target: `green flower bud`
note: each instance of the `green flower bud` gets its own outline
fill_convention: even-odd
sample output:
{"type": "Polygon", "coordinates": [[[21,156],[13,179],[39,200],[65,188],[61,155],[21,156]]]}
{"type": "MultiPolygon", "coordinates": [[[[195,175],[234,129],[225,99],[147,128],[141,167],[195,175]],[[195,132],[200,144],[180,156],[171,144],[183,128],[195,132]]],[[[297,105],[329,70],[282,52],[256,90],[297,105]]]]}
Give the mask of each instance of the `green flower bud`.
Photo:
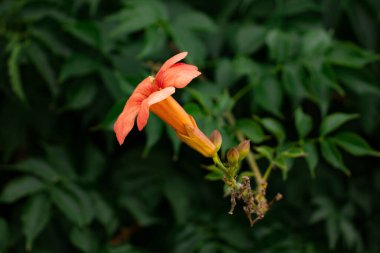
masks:
{"type": "Polygon", "coordinates": [[[239,160],[239,151],[235,148],[234,147],[230,149],[227,153],[227,159],[230,165],[232,165],[232,166],[237,164],[239,160]]]}
{"type": "Polygon", "coordinates": [[[249,140],[245,140],[243,141],[238,145],[237,149],[239,153],[239,161],[244,159],[248,154],[250,151],[250,142],[249,140]]]}
{"type": "Polygon", "coordinates": [[[211,142],[215,145],[216,151],[216,152],[219,151],[220,148],[222,144],[222,137],[219,131],[218,130],[214,130],[210,136],[210,138],[209,138],[211,142]]]}

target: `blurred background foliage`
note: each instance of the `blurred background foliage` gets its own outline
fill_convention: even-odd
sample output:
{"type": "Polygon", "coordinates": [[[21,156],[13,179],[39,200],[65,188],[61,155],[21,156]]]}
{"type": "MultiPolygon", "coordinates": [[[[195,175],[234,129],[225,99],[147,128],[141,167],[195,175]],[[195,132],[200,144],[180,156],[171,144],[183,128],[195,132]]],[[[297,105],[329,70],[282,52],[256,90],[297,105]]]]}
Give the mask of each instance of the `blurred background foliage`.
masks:
{"type": "Polygon", "coordinates": [[[380,40],[380,2],[376,0],[257,0],[221,1],[75,0],[1,0],[0,12],[0,252],[82,252],[127,253],[158,252],[236,253],[241,252],[379,252],[380,217],[378,196],[380,192],[379,146],[380,105],[379,66],[380,40]],[[223,197],[222,183],[203,180],[208,172],[199,165],[211,163],[188,148],[180,145],[173,132],[154,116],[143,133],[134,130],[122,147],[118,147],[112,128],[113,123],[136,85],[146,76],[155,72],[163,61],[179,51],[189,51],[187,61],[198,66],[203,74],[176,96],[208,135],[215,127],[223,133],[223,151],[238,143],[235,135],[238,130],[249,138],[262,166],[272,162],[277,166],[269,181],[269,197],[280,191],[285,198],[272,207],[266,218],[250,228],[243,211],[239,210],[232,216],[228,215],[229,199],[223,197]],[[292,145],[307,152],[307,157],[294,160],[289,152],[283,152],[292,145]],[[234,124],[225,119],[225,112],[232,112],[236,119],[234,124]]]}

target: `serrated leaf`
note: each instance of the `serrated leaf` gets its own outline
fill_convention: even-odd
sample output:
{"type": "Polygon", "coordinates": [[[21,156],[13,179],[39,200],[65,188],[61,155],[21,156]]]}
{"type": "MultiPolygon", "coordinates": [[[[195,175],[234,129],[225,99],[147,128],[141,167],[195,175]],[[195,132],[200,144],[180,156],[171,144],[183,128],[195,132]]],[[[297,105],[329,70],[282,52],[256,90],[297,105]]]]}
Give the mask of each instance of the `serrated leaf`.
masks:
{"type": "Polygon", "coordinates": [[[340,170],[346,174],[350,176],[350,172],[346,166],[344,165],[342,157],[340,152],[336,147],[332,141],[328,139],[324,139],[324,140],[320,142],[321,150],[323,158],[331,165],[335,168],[340,170]]]}
{"type": "Polygon", "coordinates": [[[18,200],[23,197],[27,196],[42,190],[46,187],[41,181],[34,177],[29,176],[25,176],[23,177],[17,178],[8,183],[4,188],[0,195],[0,202],[11,203],[18,200]]]}
{"type": "Polygon", "coordinates": [[[18,44],[13,45],[12,51],[10,56],[8,60],[8,71],[10,78],[11,87],[13,91],[18,97],[21,100],[25,102],[27,100],[26,99],[21,79],[21,76],[19,70],[19,58],[22,52],[23,45],[22,47],[22,45],[17,43],[18,44]]]}
{"type": "Polygon", "coordinates": [[[37,176],[42,179],[47,181],[53,183],[57,182],[60,178],[60,175],[52,168],[50,164],[45,161],[41,159],[31,158],[27,159],[18,163],[13,166],[15,170],[17,170],[33,174],[33,175],[37,176]]]}
{"type": "Polygon", "coordinates": [[[49,222],[50,218],[50,201],[44,194],[39,194],[32,197],[27,204],[26,208],[24,209],[21,217],[23,234],[26,238],[26,250],[28,251],[32,250],[33,242],[43,230],[49,222]]]}
{"type": "Polygon", "coordinates": [[[272,118],[265,118],[261,120],[261,122],[265,129],[267,129],[270,133],[274,134],[279,143],[283,143],[283,142],[285,139],[285,131],[283,127],[280,122],[272,118]]]}
{"type": "Polygon", "coordinates": [[[340,126],[349,121],[358,117],[358,114],[351,114],[339,113],[335,113],[330,115],[329,115],[322,120],[320,127],[320,136],[324,136],[340,127],[340,126]]]}
{"type": "Polygon", "coordinates": [[[299,138],[302,139],[307,135],[309,134],[312,129],[313,124],[312,119],[311,117],[303,112],[301,108],[298,108],[295,113],[295,123],[299,138]]]}
{"type": "Polygon", "coordinates": [[[333,142],[351,154],[357,156],[367,155],[376,156],[380,156],[380,152],[375,150],[371,148],[367,142],[360,136],[359,135],[352,132],[343,132],[335,135],[332,139],[333,142]]]}
{"type": "Polygon", "coordinates": [[[318,159],[319,157],[318,152],[316,146],[313,142],[306,142],[302,144],[302,146],[304,149],[306,153],[305,159],[307,163],[311,176],[314,177],[315,175],[315,170],[318,163],[318,159]]]}
{"type": "Polygon", "coordinates": [[[253,120],[251,119],[238,119],[236,123],[237,130],[241,131],[241,132],[253,142],[255,143],[259,143],[265,140],[265,135],[260,125],[253,120]]]}
{"type": "Polygon", "coordinates": [[[50,90],[53,95],[57,95],[58,91],[58,87],[56,78],[55,73],[53,69],[51,63],[50,65],[49,60],[44,51],[35,43],[31,43],[26,49],[29,57],[32,62],[41,75],[48,85],[48,86],[50,90]]]}
{"type": "Polygon", "coordinates": [[[86,223],[85,219],[83,217],[82,213],[82,209],[79,203],[79,202],[73,195],[62,189],[56,187],[51,189],[50,193],[51,199],[52,201],[55,205],[66,217],[69,220],[75,224],[80,227],[84,226],[86,223]]]}

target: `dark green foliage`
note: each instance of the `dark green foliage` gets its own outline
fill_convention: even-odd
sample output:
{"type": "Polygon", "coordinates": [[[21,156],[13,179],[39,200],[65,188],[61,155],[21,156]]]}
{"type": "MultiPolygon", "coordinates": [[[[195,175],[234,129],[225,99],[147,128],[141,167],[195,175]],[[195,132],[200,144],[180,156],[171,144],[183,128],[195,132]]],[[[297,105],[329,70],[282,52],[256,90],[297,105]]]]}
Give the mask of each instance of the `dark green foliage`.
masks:
{"type": "MultiPolygon", "coordinates": [[[[0,252],[64,252],[119,253],[178,252],[190,253],[287,252],[379,252],[380,219],[379,215],[380,173],[379,168],[380,80],[380,5],[378,0],[315,1],[311,0],[166,1],[152,0],[1,0],[0,8],[0,252]],[[263,174],[266,167],[274,171],[269,179],[268,198],[280,191],[285,199],[273,205],[265,218],[250,228],[241,209],[228,216],[229,200],[223,197],[222,183],[208,180],[221,180],[221,173],[210,165],[206,170],[200,165],[212,163],[179,142],[173,131],[152,114],[143,133],[133,130],[122,147],[118,145],[112,129],[113,124],[135,86],[148,75],[155,73],[162,62],[179,51],[189,51],[187,61],[198,66],[203,75],[175,95],[208,136],[216,128],[223,134],[222,157],[230,147],[239,144],[235,134],[239,132],[249,139],[263,174]],[[228,112],[235,116],[236,122],[228,121],[228,112]]],[[[253,176],[247,169],[242,175],[253,176]]]]}

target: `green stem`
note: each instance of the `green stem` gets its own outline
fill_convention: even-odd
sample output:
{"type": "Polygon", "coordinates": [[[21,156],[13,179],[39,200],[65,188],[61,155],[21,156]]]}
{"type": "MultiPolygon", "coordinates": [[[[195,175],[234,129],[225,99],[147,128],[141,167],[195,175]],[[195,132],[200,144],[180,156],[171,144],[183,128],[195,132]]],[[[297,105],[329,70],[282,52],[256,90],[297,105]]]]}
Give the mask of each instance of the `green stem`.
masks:
{"type": "MultiPolygon", "coordinates": [[[[263,185],[265,185],[266,181],[262,176],[258,166],[255,159],[254,154],[250,151],[246,157],[248,164],[252,171],[253,172],[256,183],[258,192],[262,189],[263,185]]],[[[226,112],[225,116],[228,122],[231,126],[234,126],[236,122],[234,117],[231,112],[226,112]]],[[[240,131],[236,131],[236,135],[239,141],[244,141],[244,136],[240,131]]]]}
{"type": "Polygon", "coordinates": [[[263,178],[266,182],[271,172],[274,167],[274,163],[271,162],[267,168],[264,174],[263,178]]]}
{"type": "Polygon", "coordinates": [[[218,153],[217,153],[213,156],[213,160],[216,165],[225,172],[227,172],[227,168],[224,166],[219,157],[218,153]]]}

